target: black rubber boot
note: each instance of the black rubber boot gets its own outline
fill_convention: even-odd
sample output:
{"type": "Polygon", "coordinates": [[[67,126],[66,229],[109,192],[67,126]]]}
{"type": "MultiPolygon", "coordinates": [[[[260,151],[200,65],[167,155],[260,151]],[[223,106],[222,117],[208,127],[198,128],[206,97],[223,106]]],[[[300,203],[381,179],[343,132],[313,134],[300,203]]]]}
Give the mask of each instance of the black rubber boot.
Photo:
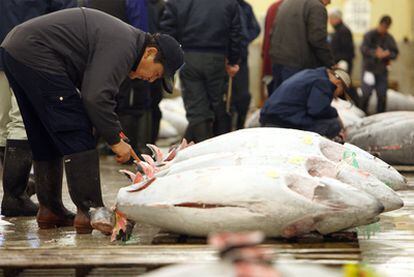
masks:
{"type": "Polygon", "coordinates": [[[8,217],[23,216],[36,216],[39,207],[34,203],[26,193],[26,190],[32,163],[32,156],[30,147],[27,140],[7,140],[4,153],[3,166],[3,189],[4,193],[1,208],[1,214],[8,217]]]}
{"type": "Polygon", "coordinates": [[[199,123],[190,125],[187,128],[186,133],[184,137],[189,141],[193,141],[195,144],[213,137],[213,129],[212,122],[210,121],[204,121],[199,123]]]}
{"type": "Polygon", "coordinates": [[[50,161],[33,161],[34,167],[35,178],[37,197],[40,205],[38,214],[37,215],[37,221],[40,229],[49,229],[59,227],[73,226],[73,222],[75,215],[64,207],[62,200],[62,189],[63,167],[63,163],[62,158],[58,158],[50,161]]]}
{"type": "Polygon", "coordinates": [[[87,234],[92,232],[94,227],[104,233],[109,234],[112,230],[112,224],[105,225],[105,222],[100,221],[96,226],[91,223],[89,212],[91,208],[99,208],[104,207],[101,190],[99,167],[99,156],[97,150],[92,150],[88,151],[65,156],[64,158],[67,181],[70,195],[77,208],[77,213],[75,218],[74,225],[78,234],[87,234]]]}

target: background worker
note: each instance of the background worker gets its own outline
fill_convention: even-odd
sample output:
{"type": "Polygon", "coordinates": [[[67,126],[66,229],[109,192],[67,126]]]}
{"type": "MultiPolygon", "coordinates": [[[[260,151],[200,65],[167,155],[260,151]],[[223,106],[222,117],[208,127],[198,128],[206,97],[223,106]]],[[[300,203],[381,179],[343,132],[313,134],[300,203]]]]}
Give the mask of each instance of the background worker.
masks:
{"type": "Polygon", "coordinates": [[[226,82],[229,76],[234,77],[239,69],[241,31],[240,26],[239,6],[236,0],[216,0],[204,1],[182,0],[170,0],[166,2],[166,7],[161,22],[161,31],[174,37],[182,44],[185,55],[185,64],[180,71],[180,77],[182,88],[182,93],[187,117],[189,124],[184,137],[191,141],[198,142],[230,131],[231,127],[230,117],[226,112],[225,103],[223,99],[227,89],[226,82]]]}
{"type": "MultiPolygon", "coordinates": [[[[100,11],[83,8],[73,8],[39,17],[17,26],[8,35],[1,45],[5,71],[6,75],[15,94],[26,127],[28,138],[33,154],[36,190],[40,206],[37,221],[40,228],[49,228],[74,225],[78,233],[90,233],[92,229],[88,212],[91,207],[103,207],[100,182],[99,161],[93,129],[97,130],[112,148],[118,162],[125,162],[130,159],[131,147],[119,138],[123,134],[118,118],[114,111],[116,104],[115,97],[122,81],[128,76],[133,79],[138,78],[152,82],[164,76],[164,84],[167,91],[172,91],[172,77],[183,62],[183,54],[179,44],[171,37],[164,35],[150,35],[100,11]],[[63,160],[65,167],[70,196],[77,207],[76,217],[66,210],[61,199],[63,160]]],[[[111,224],[99,226],[101,231],[110,232],[111,224]]]]}
{"type": "MultiPolygon", "coordinates": [[[[353,60],[355,56],[355,52],[353,38],[351,30],[344,23],[342,19],[342,12],[338,9],[332,9],[329,14],[329,21],[334,30],[330,37],[330,46],[335,64],[340,68],[348,72],[349,75],[352,76],[353,66],[353,60]]],[[[354,87],[351,87],[347,93],[351,98],[356,105],[359,106],[359,97],[354,87]]]]}
{"type": "MultiPolygon", "coordinates": [[[[29,176],[32,164],[32,154],[29,146],[23,121],[16,101],[4,72],[2,58],[0,55],[0,163],[3,169],[2,180],[4,194],[1,204],[1,214],[5,216],[33,216],[37,214],[38,206],[33,203],[29,197],[34,191],[34,185],[33,180],[29,176]]],[[[20,0],[18,1],[0,1],[0,8],[1,12],[0,21],[0,43],[4,39],[9,31],[17,25],[35,17],[59,10],[76,6],[76,1],[72,0],[40,0],[36,1],[28,0],[20,0]]]]}
{"type": "Polygon", "coordinates": [[[296,129],[315,132],[323,136],[330,138],[334,138],[338,136],[343,136],[343,125],[335,108],[331,107],[331,103],[334,98],[343,95],[346,89],[349,89],[351,82],[349,75],[344,71],[339,69],[333,71],[322,66],[321,68],[304,70],[296,74],[281,84],[281,85],[266,102],[261,111],[260,122],[263,127],[276,127],[296,129]]]}
{"type": "Polygon", "coordinates": [[[388,86],[388,68],[392,60],[395,60],[398,56],[399,52],[398,47],[392,35],[388,31],[392,24],[392,20],[390,16],[384,16],[381,19],[377,28],[366,33],[364,36],[363,42],[360,49],[363,56],[363,68],[361,89],[363,94],[361,101],[361,108],[366,112],[367,112],[369,100],[374,88],[376,91],[378,100],[377,105],[377,113],[385,112],[386,108],[386,101],[388,86]]]}
{"type": "Polygon", "coordinates": [[[274,91],[282,82],[301,70],[315,68],[322,66],[329,68],[334,65],[332,57],[327,40],[327,26],[328,16],[325,6],[330,4],[331,0],[291,0],[283,2],[279,8],[277,16],[275,21],[271,39],[270,53],[272,64],[274,87],[274,91]]]}
{"type": "Polygon", "coordinates": [[[248,57],[249,53],[248,48],[250,43],[254,41],[259,36],[261,29],[250,4],[243,0],[238,0],[240,10],[241,36],[242,36],[241,43],[241,57],[239,65],[240,69],[234,78],[233,84],[232,103],[233,110],[236,114],[235,130],[244,128],[244,125],[249,108],[251,99],[251,95],[249,89],[249,74],[248,57]]]}

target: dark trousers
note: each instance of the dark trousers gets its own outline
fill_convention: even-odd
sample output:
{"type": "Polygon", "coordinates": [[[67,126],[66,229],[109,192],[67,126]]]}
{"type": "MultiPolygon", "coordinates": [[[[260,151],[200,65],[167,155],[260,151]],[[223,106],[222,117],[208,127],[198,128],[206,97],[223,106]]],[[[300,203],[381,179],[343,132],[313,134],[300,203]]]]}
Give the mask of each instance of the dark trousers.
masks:
{"type": "Polygon", "coordinates": [[[234,77],[233,81],[233,85],[232,106],[233,110],[237,115],[236,129],[240,129],[244,128],[244,125],[249,108],[251,99],[251,95],[249,89],[249,70],[247,60],[243,60],[240,64],[240,69],[236,76],[234,77]]]}
{"type": "Polygon", "coordinates": [[[187,52],[185,55],[185,64],[180,72],[180,78],[182,86],[182,94],[186,111],[186,115],[189,122],[189,127],[208,121],[213,122],[213,134],[218,135],[229,132],[231,128],[230,116],[226,112],[225,102],[223,98],[227,90],[227,85],[226,81],[228,77],[225,70],[225,55],[216,53],[192,52],[187,52]]]}
{"type": "MultiPolygon", "coordinates": [[[[362,82],[361,89],[363,94],[361,98],[361,108],[367,113],[369,101],[373,90],[375,89],[376,91],[378,100],[377,105],[377,113],[381,113],[385,112],[386,108],[386,102],[388,86],[388,72],[384,72],[386,73],[378,74],[374,74],[375,78],[375,84],[376,85],[372,86],[369,85],[364,82],[362,82]]],[[[363,76],[362,79],[363,81],[363,76]]]]}
{"type": "Polygon", "coordinates": [[[314,132],[319,134],[330,139],[334,138],[340,134],[341,128],[339,118],[334,118],[330,119],[323,119],[315,120],[313,125],[308,127],[298,126],[282,122],[263,122],[262,127],[270,127],[285,128],[296,129],[306,131],[314,132]]]}
{"type": "Polygon", "coordinates": [[[34,160],[41,161],[53,160],[62,156],[91,150],[96,147],[96,141],[93,132],[92,125],[84,108],[81,97],[73,82],[65,76],[60,76],[47,73],[30,68],[19,62],[15,59],[3,49],[2,53],[5,70],[4,70],[16,97],[23,119],[25,125],[29,143],[33,153],[34,160]]]}
{"type": "Polygon", "coordinates": [[[273,90],[269,92],[269,96],[286,80],[295,74],[302,70],[303,69],[292,67],[290,67],[278,64],[274,64],[272,67],[273,79],[273,90]]]}

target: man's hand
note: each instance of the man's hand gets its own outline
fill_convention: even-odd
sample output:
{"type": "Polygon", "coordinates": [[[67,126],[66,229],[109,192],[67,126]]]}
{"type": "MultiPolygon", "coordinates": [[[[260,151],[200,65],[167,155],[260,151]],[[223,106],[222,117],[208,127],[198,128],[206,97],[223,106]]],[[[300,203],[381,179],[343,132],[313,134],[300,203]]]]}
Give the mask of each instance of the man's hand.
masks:
{"type": "Polygon", "coordinates": [[[238,64],[232,65],[226,64],[226,70],[228,75],[233,78],[238,72],[240,68],[238,64]]]}
{"type": "Polygon", "coordinates": [[[389,50],[385,50],[380,47],[379,46],[376,50],[376,57],[379,59],[383,59],[388,58],[391,54],[389,50]]]}
{"type": "Polygon", "coordinates": [[[124,163],[129,161],[131,156],[131,151],[132,149],[130,145],[122,140],[120,142],[111,146],[112,151],[116,154],[116,161],[119,163],[124,163]]]}

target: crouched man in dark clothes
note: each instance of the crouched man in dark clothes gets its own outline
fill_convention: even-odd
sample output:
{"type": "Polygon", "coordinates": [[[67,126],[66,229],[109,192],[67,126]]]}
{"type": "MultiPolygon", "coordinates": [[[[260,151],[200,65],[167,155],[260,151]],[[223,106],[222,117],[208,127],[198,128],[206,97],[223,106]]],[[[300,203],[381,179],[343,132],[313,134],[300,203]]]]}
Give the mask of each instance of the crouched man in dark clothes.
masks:
{"type": "Polygon", "coordinates": [[[31,20],[16,27],[11,31],[1,45],[6,75],[15,94],[22,114],[34,159],[34,168],[37,196],[40,204],[37,221],[40,228],[50,228],[74,225],[78,233],[90,233],[94,227],[106,233],[110,233],[111,225],[91,226],[90,207],[104,207],[101,193],[98,155],[93,131],[94,127],[101,134],[117,156],[117,162],[124,162],[130,159],[131,147],[119,138],[122,131],[118,118],[114,111],[116,105],[115,96],[121,83],[127,76],[152,82],[163,77],[164,88],[168,91],[172,91],[172,77],[183,62],[183,54],[179,44],[171,37],[164,35],[150,35],[130,26],[111,16],[96,10],[81,8],[76,8],[57,12],[31,20]],[[63,162],[65,167],[70,196],[77,207],[76,217],[63,206],[61,197],[63,162]]]}
{"type": "Polygon", "coordinates": [[[334,138],[340,135],[343,128],[342,123],[335,108],[331,107],[332,98],[341,96],[350,87],[351,83],[349,75],[343,70],[332,70],[323,67],[315,69],[303,70],[285,81],[271,96],[266,102],[261,111],[260,120],[263,127],[276,127],[297,129],[319,133],[321,135],[330,138],[334,138]]]}

